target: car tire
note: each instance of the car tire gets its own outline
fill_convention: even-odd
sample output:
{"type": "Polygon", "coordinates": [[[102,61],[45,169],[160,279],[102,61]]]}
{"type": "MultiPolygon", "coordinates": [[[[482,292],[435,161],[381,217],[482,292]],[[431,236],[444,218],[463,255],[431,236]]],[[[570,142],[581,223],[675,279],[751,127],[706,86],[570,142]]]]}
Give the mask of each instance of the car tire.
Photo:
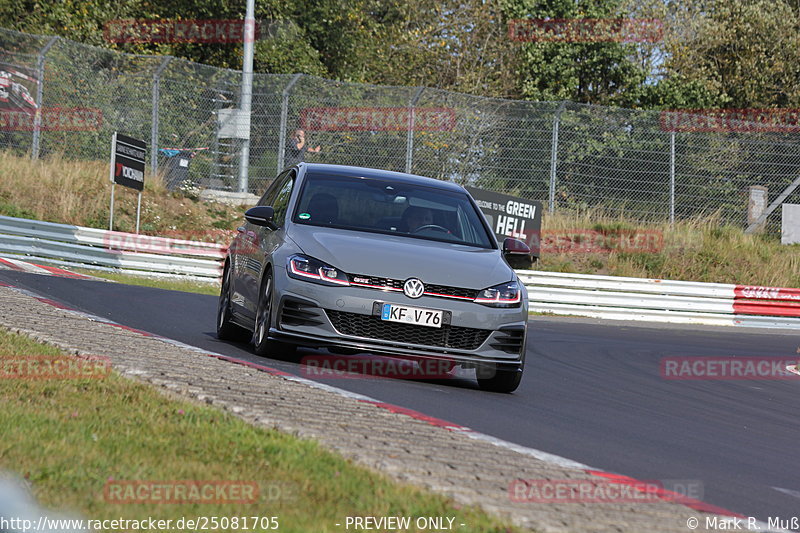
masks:
{"type": "Polygon", "coordinates": [[[253,336],[253,341],[255,353],[260,356],[283,359],[291,358],[295,354],[297,346],[269,339],[269,331],[272,321],[272,313],[274,305],[273,290],[273,273],[269,269],[265,274],[261,284],[260,290],[253,336]]]}
{"type": "Polygon", "coordinates": [[[244,328],[235,324],[231,321],[232,315],[230,307],[231,299],[231,269],[226,264],[223,275],[218,306],[217,319],[217,336],[220,340],[231,341],[240,341],[245,342],[249,340],[251,333],[244,328]]]}
{"type": "Polygon", "coordinates": [[[494,366],[490,367],[485,367],[476,369],[476,375],[479,387],[485,391],[503,393],[509,393],[515,391],[520,384],[523,373],[522,369],[518,367],[508,368],[504,368],[501,366],[494,366]]]}

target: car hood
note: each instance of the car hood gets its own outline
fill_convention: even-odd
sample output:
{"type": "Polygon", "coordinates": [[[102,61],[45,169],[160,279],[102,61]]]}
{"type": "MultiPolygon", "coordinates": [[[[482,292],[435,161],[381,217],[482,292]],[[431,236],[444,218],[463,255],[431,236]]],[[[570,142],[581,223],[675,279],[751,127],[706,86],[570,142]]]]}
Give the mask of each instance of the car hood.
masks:
{"type": "Polygon", "coordinates": [[[419,278],[425,283],[479,289],[514,280],[514,272],[503,259],[500,251],[407,237],[304,225],[292,225],[288,235],[306,254],[352,274],[359,274],[404,280],[411,277],[419,278]]]}

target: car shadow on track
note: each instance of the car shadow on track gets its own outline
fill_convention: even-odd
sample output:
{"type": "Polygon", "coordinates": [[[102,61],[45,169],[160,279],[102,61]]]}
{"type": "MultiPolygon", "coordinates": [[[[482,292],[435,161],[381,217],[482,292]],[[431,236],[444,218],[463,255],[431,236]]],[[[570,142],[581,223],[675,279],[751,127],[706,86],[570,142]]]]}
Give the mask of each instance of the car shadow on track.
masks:
{"type": "MultiPolygon", "coordinates": [[[[330,350],[300,347],[295,351],[263,357],[254,354],[252,344],[246,342],[218,341],[221,345],[234,347],[246,353],[233,355],[247,361],[270,367],[272,363],[281,363],[279,370],[289,372],[303,378],[328,384],[342,380],[361,380],[376,381],[381,380],[417,382],[433,385],[466,389],[478,389],[474,370],[460,368],[449,362],[433,360],[416,360],[409,358],[390,357],[362,352],[354,353],[336,353],[330,350]]],[[[209,337],[216,340],[216,335],[212,332],[205,332],[209,337]]],[[[220,347],[221,353],[230,351],[220,347]]]]}

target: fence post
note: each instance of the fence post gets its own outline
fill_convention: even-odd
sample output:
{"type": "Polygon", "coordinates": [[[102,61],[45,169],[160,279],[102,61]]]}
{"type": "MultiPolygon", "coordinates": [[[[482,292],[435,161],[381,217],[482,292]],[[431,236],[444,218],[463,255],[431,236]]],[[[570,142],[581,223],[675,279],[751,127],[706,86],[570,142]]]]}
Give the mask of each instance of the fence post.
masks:
{"type": "Polygon", "coordinates": [[[159,127],[160,88],[160,79],[162,74],[172,59],[172,56],[166,56],[154,73],[152,89],[152,108],[151,131],[151,172],[154,177],[158,170],[158,149],[159,127]]]}
{"type": "Polygon", "coordinates": [[[670,154],[669,167],[670,189],[670,202],[669,206],[670,214],[670,224],[674,224],[675,218],[675,131],[670,131],[670,154]]]}
{"type": "Polygon", "coordinates": [[[800,185],[800,177],[797,177],[767,208],[758,218],[758,219],[749,225],[745,230],[744,234],[751,234],[760,226],[764,224],[769,215],[780,205],[785,201],[787,197],[795,191],[800,185]]]}
{"type": "Polygon", "coordinates": [[[249,167],[250,151],[253,80],[253,70],[255,29],[254,8],[255,0],[246,0],[246,12],[244,28],[244,43],[242,73],[242,81],[240,99],[240,110],[237,116],[237,124],[240,134],[243,125],[248,136],[241,136],[241,147],[239,173],[238,191],[244,193],[249,191],[249,167]]]}
{"type": "Polygon", "coordinates": [[[415,125],[415,107],[425,88],[426,87],[418,87],[417,90],[409,103],[409,117],[408,121],[407,144],[406,163],[405,172],[410,174],[413,160],[413,151],[414,137],[413,133],[415,125]]]}
{"type": "Polygon", "coordinates": [[[60,38],[54,35],[40,51],[37,58],[37,92],[36,103],[38,107],[35,114],[32,143],[31,159],[35,160],[38,159],[40,150],[40,143],[41,117],[43,110],[42,104],[43,100],[44,68],[45,56],[49,50],[57,41],[60,38]]]}
{"type": "Polygon", "coordinates": [[[278,164],[277,173],[279,173],[283,170],[285,155],[284,153],[287,133],[288,105],[289,95],[294,85],[295,85],[302,75],[301,73],[297,73],[292,78],[282,92],[281,112],[278,145],[278,164]]]}
{"type": "Polygon", "coordinates": [[[549,213],[554,214],[555,204],[556,177],[557,171],[559,130],[560,126],[560,118],[561,114],[564,110],[566,102],[562,101],[555,113],[553,120],[550,169],[549,200],[549,213]]]}

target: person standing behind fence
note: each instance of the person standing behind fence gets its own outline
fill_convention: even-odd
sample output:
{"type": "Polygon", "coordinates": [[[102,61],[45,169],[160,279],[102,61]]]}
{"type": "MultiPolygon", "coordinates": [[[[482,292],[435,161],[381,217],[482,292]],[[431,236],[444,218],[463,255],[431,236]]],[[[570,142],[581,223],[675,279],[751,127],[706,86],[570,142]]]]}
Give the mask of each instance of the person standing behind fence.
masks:
{"type": "Polygon", "coordinates": [[[306,142],[304,129],[297,129],[293,132],[292,136],[287,145],[285,167],[288,167],[304,161],[306,152],[317,153],[321,151],[321,147],[319,145],[314,148],[310,148],[306,142]]]}

